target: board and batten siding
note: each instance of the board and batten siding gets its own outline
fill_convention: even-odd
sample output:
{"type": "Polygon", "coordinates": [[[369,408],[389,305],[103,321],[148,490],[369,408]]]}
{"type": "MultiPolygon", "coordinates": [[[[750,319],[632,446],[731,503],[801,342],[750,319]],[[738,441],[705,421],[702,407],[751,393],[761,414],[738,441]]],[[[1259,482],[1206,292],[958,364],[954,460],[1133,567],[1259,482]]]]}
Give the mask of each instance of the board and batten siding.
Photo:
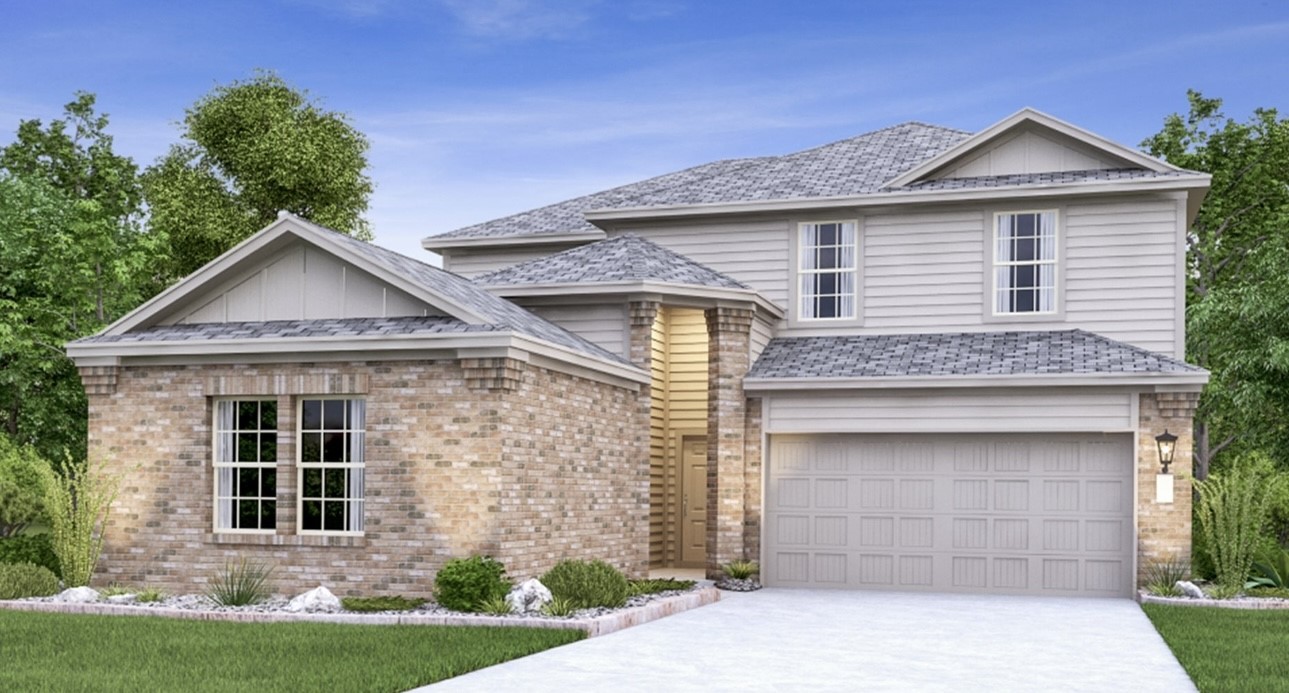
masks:
{"type": "Polygon", "coordinates": [[[862,217],[860,281],[863,325],[828,325],[820,323],[791,323],[779,331],[779,337],[812,334],[860,334],[1082,329],[1166,355],[1181,357],[1182,339],[1179,311],[1184,309],[1184,282],[1179,268],[1183,218],[1178,200],[1166,194],[1069,203],[1060,207],[1060,264],[1063,314],[1052,317],[1001,322],[986,319],[991,286],[985,245],[992,236],[993,212],[1009,209],[1041,209],[1050,207],[1033,203],[1000,206],[989,210],[964,208],[916,213],[869,214],[862,217]]]}
{"type": "Polygon", "coordinates": [[[614,237],[630,232],[683,255],[694,261],[743,282],[780,306],[786,306],[789,265],[789,236],[787,220],[758,220],[741,222],[696,224],[680,226],[653,226],[642,228],[623,228],[610,231],[607,235],[614,237]]]}
{"type": "Polygon", "coordinates": [[[204,293],[187,301],[158,321],[162,325],[183,324],[358,318],[405,317],[444,314],[437,309],[325,251],[300,243],[295,243],[204,293]]]}
{"type": "Polygon", "coordinates": [[[934,391],[885,391],[767,395],[762,400],[767,433],[927,433],[977,432],[981,433],[1060,432],[1104,432],[1133,430],[1135,422],[1135,392],[1059,388],[1048,388],[1038,392],[1010,390],[934,391]]]}
{"type": "Polygon", "coordinates": [[[629,358],[628,347],[626,304],[622,303],[608,303],[584,305],[526,305],[521,301],[515,301],[527,310],[615,354],[629,358]]]}

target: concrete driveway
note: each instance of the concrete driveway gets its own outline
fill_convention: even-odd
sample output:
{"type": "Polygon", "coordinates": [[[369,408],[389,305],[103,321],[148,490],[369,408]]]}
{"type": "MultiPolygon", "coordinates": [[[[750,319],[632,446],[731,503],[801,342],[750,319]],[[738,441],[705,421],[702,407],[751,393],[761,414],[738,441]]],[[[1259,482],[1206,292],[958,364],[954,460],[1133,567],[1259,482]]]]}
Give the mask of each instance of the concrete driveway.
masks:
{"type": "Polygon", "coordinates": [[[432,692],[513,690],[530,692],[603,691],[704,691],[812,691],[1115,691],[1184,693],[1196,689],[1137,604],[1129,600],[908,594],[897,593],[767,589],[744,595],[726,593],[722,602],[616,633],[565,646],[452,679],[421,690],[432,692]]]}

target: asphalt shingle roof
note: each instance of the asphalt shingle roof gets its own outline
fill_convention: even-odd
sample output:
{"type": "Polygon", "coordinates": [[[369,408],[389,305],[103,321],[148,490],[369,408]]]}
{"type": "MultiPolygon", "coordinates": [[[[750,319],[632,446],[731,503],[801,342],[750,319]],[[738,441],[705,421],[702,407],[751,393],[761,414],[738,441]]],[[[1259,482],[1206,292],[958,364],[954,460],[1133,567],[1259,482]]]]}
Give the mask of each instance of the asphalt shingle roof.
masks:
{"type": "Polygon", "coordinates": [[[583,217],[587,210],[821,197],[877,192],[882,184],[922,162],[940,154],[971,135],[963,131],[914,122],[909,122],[788,155],[718,161],[442,234],[433,238],[459,239],[571,233],[598,230],[583,217]]]}
{"type": "Polygon", "coordinates": [[[886,188],[882,192],[918,191],[990,188],[1024,185],[1080,183],[1094,181],[1108,181],[1173,177],[1192,174],[1182,171],[1159,172],[1138,168],[1109,169],[1072,171],[938,179],[922,181],[907,186],[886,188]]]}
{"type": "Polygon", "coordinates": [[[444,333],[491,332],[500,329],[490,325],[472,325],[451,317],[443,316],[414,316],[416,317],[289,320],[254,322],[204,323],[155,326],[117,335],[95,335],[79,341],[90,343],[168,342],[326,337],[410,335],[444,333]]]}
{"type": "Polygon", "coordinates": [[[1078,329],[1059,331],[1031,331],[775,338],[770,341],[746,377],[753,378],[847,378],[923,376],[977,376],[1156,373],[1203,373],[1201,369],[1172,358],[1078,329]]]}
{"type": "Polygon", "coordinates": [[[482,286],[498,286],[620,282],[625,281],[652,281],[718,288],[747,289],[747,285],[664,247],[633,234],[626,235],[593,243],[522,263],[477,277],[473,281],[482,286]]]}

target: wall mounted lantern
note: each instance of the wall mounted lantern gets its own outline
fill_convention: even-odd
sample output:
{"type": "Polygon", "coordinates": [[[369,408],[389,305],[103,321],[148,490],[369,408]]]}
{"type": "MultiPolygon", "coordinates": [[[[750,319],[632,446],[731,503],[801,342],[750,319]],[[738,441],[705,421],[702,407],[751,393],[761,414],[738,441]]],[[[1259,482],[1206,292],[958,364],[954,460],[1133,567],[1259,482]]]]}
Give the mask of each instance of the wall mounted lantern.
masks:
{"type": "Polygon", "coordinates": [[[1169,467],[1173,461],[1177,437],[1166,430],[1161,434],[1156,437],[1159,457],[1162,467],[1162,474],[1169,474],[1169,467]]]}

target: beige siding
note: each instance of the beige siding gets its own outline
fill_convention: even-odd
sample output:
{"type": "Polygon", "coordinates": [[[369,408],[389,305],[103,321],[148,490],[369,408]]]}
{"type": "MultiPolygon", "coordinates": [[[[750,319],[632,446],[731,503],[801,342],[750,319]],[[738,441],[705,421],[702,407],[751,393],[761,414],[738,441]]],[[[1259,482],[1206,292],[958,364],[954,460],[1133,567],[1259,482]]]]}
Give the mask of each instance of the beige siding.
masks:
{"type": "Polygon", "coordinates": [[[652,326],[651,357],[650,460],[650,565],[663,565],[667,559],[669,548],[676,539],[668,521],[666,437],[667,405],[666,397],[667,377],[666,316],[665,311],[660,311],[652,326]]]}
{"type": "Polygon", "coordinates": [[[771,220],[667,227],[625,228],[610,232],[610,237],[632,232],[749,285],[777,304],[786,307],[789,246],[788,222],[784,220],[771,220]]]}
{"type": "Polygon", "coordinates": [[[954,432],[1046,432],[1069,431],[1094,432],[1130,430],[1134,427],[1132,393],[1105,390],[1093,391],[1053,388],[1038,392],[998,390],[952,391],[887,391],[860,393],[818,393],[764,397],[764,404],[769,433],[812,433],[835,432],[871,433],[954,432]]]}
{"type": "Polygon", "coordinates": [[[505,246],[491,249],[442,251],[443,268],[467,278],[471,278],[524,262],[554,254],[573,247],[578,244],[545,244],[527,247],[505,246]]]}
{"type": "Polygon", "coordinates": [[[769,341],[773,338],[775,331],[775,326],[765,320],[760,314],[753,320],[750,332],[749,344],[750,346],[749,363],[753,365],[769,341]]]}
{"type": "Polygon", "coordinates": [[[375,317],[438,315],[442,312],[326,252],[298,243],[203,294],[194,298],[161,319],[160,324],[180,324],[375,317]]]}
{"type": "Polygon", "coordinates": [[[967,329],[982,323],[984,288],[983,253],[985,214],[977,209],[936,213],[871,215],[865,218],[862,227],[861,271],[863,314],[866,331],[883,332],[967,329]]]}
{"type": "Polygon", "coordinates": [[[626,308],[625,304],[567,305],[524,305],[521,301],[517,301],[530,311],[564,328],[613,353],[627,357],[627,337],[626,308]]]}

